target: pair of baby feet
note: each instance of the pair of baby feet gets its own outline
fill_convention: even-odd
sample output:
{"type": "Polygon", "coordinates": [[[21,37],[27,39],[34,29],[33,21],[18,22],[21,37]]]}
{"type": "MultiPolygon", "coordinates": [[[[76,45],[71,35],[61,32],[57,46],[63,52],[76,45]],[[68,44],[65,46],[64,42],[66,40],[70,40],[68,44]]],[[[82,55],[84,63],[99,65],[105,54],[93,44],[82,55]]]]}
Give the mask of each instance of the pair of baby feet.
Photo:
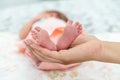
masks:
{"type": "Polygon", "coordinates": [[[50,50],[61,50],[69,48],[72,43],[81,32],[82,34],[82,27],[79,22],[75,22],[73,25],[73,21],[68,21],[66,27],[65,26],[64,31],[62,35],[58,40],[57,44],[55,45],[53,41],[51,40],[49,34],[48,36],[48,32],[43,29],[39,28],[41,27],[36,27],[35,29],[31,31],[31,34],[33,38],[37,43],[38,44],[41,46],[50,50]]]}

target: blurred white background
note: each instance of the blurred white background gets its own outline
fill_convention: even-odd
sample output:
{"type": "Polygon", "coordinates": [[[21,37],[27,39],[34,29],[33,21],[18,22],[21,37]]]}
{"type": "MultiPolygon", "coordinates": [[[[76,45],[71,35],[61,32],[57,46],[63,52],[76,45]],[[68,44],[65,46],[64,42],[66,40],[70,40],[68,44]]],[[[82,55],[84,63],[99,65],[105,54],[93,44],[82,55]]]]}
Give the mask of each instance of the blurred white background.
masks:
{"type": "Polygon", "coordinates": [[[120,32],[120,0],[0,0],[0,32],[6,32],[19,33],[19,31],[24,24],[29,20],[34,17],[34,16],[40,12],[47,10],[57,10],[62,12],[66,14],[68,18],[74,20],[74,21],[78,21],[82,24],[83,24],[84,29],[89,33],[97,33],[114,32],[120,32]]]}
{"type": "Polygon", "coordinates": [[[21,5],[34,3],[39,1],[43,1],[41,0],[0,0],[0,8],[7,8],[8,7],[21,5]]]}

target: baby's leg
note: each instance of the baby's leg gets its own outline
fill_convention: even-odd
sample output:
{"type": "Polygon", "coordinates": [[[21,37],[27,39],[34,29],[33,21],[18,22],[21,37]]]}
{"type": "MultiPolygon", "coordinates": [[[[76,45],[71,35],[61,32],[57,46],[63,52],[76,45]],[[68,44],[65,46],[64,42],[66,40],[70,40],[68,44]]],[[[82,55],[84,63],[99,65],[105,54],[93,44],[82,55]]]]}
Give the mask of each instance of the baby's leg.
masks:
{"type": "Polygon", "coordinates": [[[32,30],[31,33],[32,36],[34,40],[35,39],[38,44],[43,47],[51,50],[56,50],[56,46],[51,40],[47,32],[47,31],[44,30],[38,27],[36,27],[35,30],[32,30]]]}
{"type": "Polygon", "coordinates": [[[77,21],[74,25],[72,21],[68,21],[68,22],[64,30],[63,34],[58,41],[57,45],[57,49],[60,50],[66,49],[70,47],[71,44],[82,31],[82,27],[77,21]]]}

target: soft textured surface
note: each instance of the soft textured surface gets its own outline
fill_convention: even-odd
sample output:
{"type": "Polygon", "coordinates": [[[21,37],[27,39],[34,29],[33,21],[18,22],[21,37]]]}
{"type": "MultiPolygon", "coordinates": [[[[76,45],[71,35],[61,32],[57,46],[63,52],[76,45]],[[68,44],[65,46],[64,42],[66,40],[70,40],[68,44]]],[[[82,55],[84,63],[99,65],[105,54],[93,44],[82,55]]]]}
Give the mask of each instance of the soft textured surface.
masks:
{"type": "Polygon", "coordinates": [[[0,9],[0,31],[6,31],[6,30],[14,33],[18,33],[18,32],[25,23],[32,18],[37,14],[45,10],[49,10],[53,9],[58,10],[66,14],[69,18],[74,20],[76,21],[80,21],[83,25],[87,32],[91,33],[95,33],[112,32],[120,32],[120,1],[118,0],[83,0],[50,0],[52,1],[46,0],[48,1],[39,2],[25,5],[13,6],[8,8],[0,9]]]}
{"type": "Polygon", "coordinates": [[[76,21],[80,21],[83,25],[87,32],[92,33],[99,33],[110,32],[111,34],[102,34],[97,35],[100,39],[112,41],[120,41],[120,33],[118,34],[112,34],[113,31],[114,32],[120,32],[120,0],[70,0],[54,0],[51,2],[48,0],[48,2],[41,2],[24,5],[18,6],[13,6],[8,8],[0,9],[0,32],[11,32],[15,34],[10,35],[10,33],[6,34],[7,33],[0,33],[0,80],[120,80],[120,65],[116,64],[110,64],[98,62],[91,62],[83,63],[80,67],[69,70],[70,71],[62,72],[54,71],[44,72],[36,69],[32,64],[23,54],[19,54],[15,52],[17,49],[15,45],[14,45],[17,40],[17,35],[13,35],[20,32],[19,31],[27,21],[34,17],[37,14],[45,10],[49,10],[53,9],[61,11],[65,13],[69,18],[74,20],[76,21]]]}
{"type": "MultiPolygon", "coordinates": [[[[18,40],[17,36],[9,33],[0,33],[0,67],[0,80],[120,80],[120,75],[119,77],[120,71],[120,65],[118,64],[114,64],[98,62],[90,62],[82,63],[82,65],[78,67],[70,69],[71,70],[65,71],[49,71],[47,72],[39,70],[33,66],[29,59],[24,56],[24,55],[17,52],[17,48],[16,45],[15,45],[18,40]]],[[[95,35],[99,38],[103,40],[116,41],[120,41],[120,33],[109,33],[105,34],[101,34],[95,35]]]]}

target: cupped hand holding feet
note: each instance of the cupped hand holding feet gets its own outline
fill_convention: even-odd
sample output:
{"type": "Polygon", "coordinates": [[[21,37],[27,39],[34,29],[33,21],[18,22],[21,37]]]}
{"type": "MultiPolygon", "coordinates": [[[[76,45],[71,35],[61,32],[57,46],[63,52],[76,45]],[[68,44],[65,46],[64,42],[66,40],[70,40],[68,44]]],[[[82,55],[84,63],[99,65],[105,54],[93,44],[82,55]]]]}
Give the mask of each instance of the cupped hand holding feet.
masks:
{"type": "Polygon", "coordinates": [[[36,44],[31,40],[29,40],[25,41],[26,44],[29,49],[33,54],[34,55],[41,61],[54,62],[66,64],[75,63],[81,62],[94,60],[98,61],[114,63],[120,63],[120,42],[114,42],[102,41],[98,39],[94,36],[89,36],[91,35],[83,34],[85,35],[81,35],[77,36],[77,37],[70,45],[69,49],[57,51],[52,51],[48,49],[42,47],[37,44],[36,44]]]}
{"type": "Polygon", "coordinates": [[[94,60],[97,61],[107,62],[112,63],[116,63],[120,64],[120,42],[114,42],[102,41],[93,36],[87,35],[83,35],[85,36],[80,36],[76,39],[68,50],[52,51],[48,49],[44,48],[41,47],[29,40],[31,43],[32,44],[27,43],[26,41],[26,44],[28,44],[28,47],[35,56],[41,61],[54,62],[66,64],[75,63],[81,62],[94,60]],[[46,58],[47,59],[42,59],[43,57],[41,56],[45,56],[46,58]]]}
{"type": "Polygon", "coordinates": [[[65,64],[76,63],[86,61],[93,60],[95,55],[98,54],[100,54],[98,53],[102,50],[101,45],[101,41],[96,38],[97,37],[86,35],[79,35],[72,44],[69,49],[65,50],[55,51],[48,50],[50,49],[43,48],[34,43],[30,40],[28,40],[32,43],[30,44],[26,42],[26,45],[27,43],[29,48],[35,56],[39,59],[41,59],[41,61],[45,61],[42,59],[40,58],[42,58],[41,54],[42,55],[49,58],[50,59],[44,60],[46,61],[56,62],[65,64]],[[54,58],[54,61],[53,60],[54,58]]]}

